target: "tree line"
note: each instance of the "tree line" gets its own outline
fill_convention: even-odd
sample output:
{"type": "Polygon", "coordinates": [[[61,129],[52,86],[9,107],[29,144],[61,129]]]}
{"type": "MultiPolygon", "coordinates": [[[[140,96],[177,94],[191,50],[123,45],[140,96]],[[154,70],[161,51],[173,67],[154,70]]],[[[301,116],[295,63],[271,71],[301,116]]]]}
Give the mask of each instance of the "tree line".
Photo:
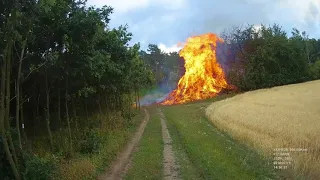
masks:
{"type": "Polygon", "coordinates": [[[141,89],[153,84],[154,80],[152,71],[146,66],[141,57],[139,44],[128,46],[132,36],[126,25],[111,29],[108,25],[113,8],[106,6],[101,8],[87,7],[86,1],[66,0],[14,0],[0,2],[0,50],[0,66],[1,70],[0,89],[0,179],[10,178],[23,179],[25,168],[25,152],[32,152],[32,141],[33,137],[44,135],[50,151],[59,151],[52,134],[60,129],[66,129],[66,137],[68,144],[68,152],[71,156],[77,149],[76,132],[92,127],[92,123],[102,126],[103,122],[91,122],[88,117],[93,114],[106,112],[110,114],[119,112],[121,116],[130,119],[133,113],[131,107],[141,89]]]}
{"type": "MultiPolygon", "coordinates": [[[[302,32],[293,27],[291,34],[284,31],[280,25],[276,24],[268,26],[262,24],[258,29],[256,25],[236,26],[225,30],[219,35],[224,39],[223,43],[218,44],[217,51],[217,58],[224,70],[228,83],[234,86],[240,91],[245,91],[271,87],[320,79],[320,39],[310,38],[305,31],[302,32]]],[[[179,57],[179,52],[167,53],[163,52],[154,44],[149,44],[147,52],[141,51],[142,58],[146,64],[150,67],[154,74],[158,86],[164,85],[174,87],[185,71],[183,58],[179,57]],[[174,80],[169,80],[172,75],[175,77],[174,80]]]]}
{"type": "Polygon", "coordinates": [[[142,50],[140,51],[140,55],[142,59],[144,62],[153,73],[155,80],[155,87],[160,88],[162,92],[163,91],[165,92],[173,90],[176,86],[178,81],[182,75],[183,75],[185,70],[184,67],[184,62],[183,58],[179,56],[179,52],[165,52],[159,48],[156,44],[150,44],[149,43],[148,48],[146,51],[142,50]]]}
{"type": "Polygon", "coordinates": [[[281,26],[275,24],[271,26],[260,25],[262,26],[257,29],[254,25],[250,25],[243,27],[234,27],[224,31],[220,36],[226,41],[219,46],[218,60],[221,62],[225,70],[227,79],[229,83],[235,85],[239,90],[244,91],[257,89],[302,82],[318,79],[320,78],[320,39],[308,38],[307,32],[301,32],[294,27],[290,36],[283,30],[281,26]]]}

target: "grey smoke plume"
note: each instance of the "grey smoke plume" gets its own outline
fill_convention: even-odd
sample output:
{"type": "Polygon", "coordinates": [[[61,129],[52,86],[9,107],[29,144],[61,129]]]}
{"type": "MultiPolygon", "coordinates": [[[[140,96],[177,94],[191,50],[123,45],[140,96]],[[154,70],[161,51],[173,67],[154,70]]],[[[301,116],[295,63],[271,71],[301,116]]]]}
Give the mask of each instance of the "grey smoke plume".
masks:
{"type": "Polygon", "coordinates": [[[162,102],[170,93],[171,92],[176,88],[178,81],[180,78],[177,72],[170,71],[168,68],[167,70],[171,72],[168,72],[168,77],[165,79],[163,81],[160,85],[160,86],[155,89],[152,90],[146,95],[140,99],[140,103],[142,106],[151,104],[158,103],[162,102]]]}

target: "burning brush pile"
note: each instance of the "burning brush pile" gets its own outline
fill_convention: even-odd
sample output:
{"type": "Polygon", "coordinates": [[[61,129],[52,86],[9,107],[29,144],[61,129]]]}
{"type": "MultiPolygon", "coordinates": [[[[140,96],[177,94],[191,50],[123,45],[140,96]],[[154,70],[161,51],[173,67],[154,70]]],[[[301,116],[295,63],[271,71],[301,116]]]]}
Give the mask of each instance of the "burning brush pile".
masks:
{"type": "Polygon", "coordinates": [[[184,58],[185,62],[185,73],[178,83],[177,88],[170,93],[160,104],[164,105],[179,104],[185,103],[191,101],[200,100],[210,98],[215,96],[224,89],[231,87],[227,83],[225,77],[224,72],[217,60],[216,55],[216,51],[217,43],[224,41],[216,35],[211,33],[207,34],[201,35],[188,38],[186,43],[183,48],[180,52],[179,55],[184,58]]]}

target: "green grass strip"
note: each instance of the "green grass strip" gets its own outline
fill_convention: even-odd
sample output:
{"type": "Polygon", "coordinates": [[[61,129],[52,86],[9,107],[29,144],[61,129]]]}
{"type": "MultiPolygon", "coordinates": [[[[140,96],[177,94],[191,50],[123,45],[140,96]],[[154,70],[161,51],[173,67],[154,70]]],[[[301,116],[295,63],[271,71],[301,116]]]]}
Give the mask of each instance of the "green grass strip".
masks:
{"type": "Polygon", "coordinates": [[[131,167],[128,171],[125,179],[130,180],[155,180],[162,179],[163,175],[163,144],[161,130],[161,124],[159,116],[155,109],[149,109],[150,117],[151,118],[146,126],[145,130],[139,144],[138,150],[133,154],[133,158],[131,163],[131,167]]]}

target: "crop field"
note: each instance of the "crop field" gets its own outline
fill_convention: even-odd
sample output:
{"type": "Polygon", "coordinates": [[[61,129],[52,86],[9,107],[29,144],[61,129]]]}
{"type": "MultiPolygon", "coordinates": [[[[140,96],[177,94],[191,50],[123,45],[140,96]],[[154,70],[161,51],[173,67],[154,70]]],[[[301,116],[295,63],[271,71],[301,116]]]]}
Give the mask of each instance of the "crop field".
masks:
{"type": "Polygon", "coordinates": [[[292,151],[288,150],[293,160],[286,170],[282,170],[283,173],[291,174],[292,177],[299,178],[315,179],[320,176],[320,80],[303,83],[258,90],[245,93],[211,104],[206,110],[206,115],[217,128],[230,134],[235,139],[257,149],[260,153],[270,157],[274,155],[276,148],[291,148],[292,151]],[[297,151],[301,148],[308,151],[297,151]]]}

